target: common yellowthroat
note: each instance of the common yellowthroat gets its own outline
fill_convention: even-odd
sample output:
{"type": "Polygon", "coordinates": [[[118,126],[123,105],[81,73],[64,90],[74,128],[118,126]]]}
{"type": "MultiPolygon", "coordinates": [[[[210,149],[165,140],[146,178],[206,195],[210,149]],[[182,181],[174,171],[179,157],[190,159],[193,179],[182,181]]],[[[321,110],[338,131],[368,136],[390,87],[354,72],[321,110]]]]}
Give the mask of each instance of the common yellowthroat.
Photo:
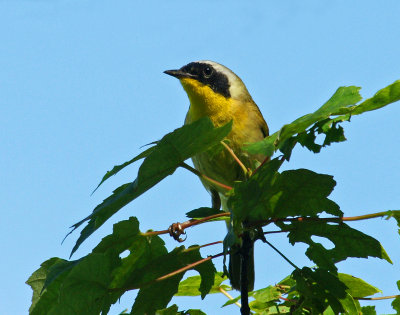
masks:
{"type": "MultiPolygon", "coordinates": [[[[196,61],[188,64],[177,70],[167,70],[165,73],[178,78],[187,94],[190,102],[190,106],[185,120],[185,124],[191,123],[203,117],[209,117],[215,126],[219,127],[233,120],[232,130],[226,138],[226,142],[246,168],[255,169],[266,157],[250,155],[242,149],[244,144],[259,141],[269,135],[268,127],[258,107],[253,100],[242,80],[227,67],[212,61],[196,61]]],[[[244,180],[246,176],[242,168],[227,150],[220,150],[217,154],[207,151],[192,157],[193,164],[197,170],[208,177],[226,185],[233,186],[235,181],[244,180]]],[[[229,265],[229,276],[233,288],[240,290],[240,255],[237,249],[231,249],[229,265]]],[[[211,193],[213,207],[219,209],[222,201],[223,209],[226,202],[226,190],[202,179],[203,186],[211,193]]],[[[254,251],[252,247],[248,278],[248,290],[252,292],[254,285],[254,251]]]]}

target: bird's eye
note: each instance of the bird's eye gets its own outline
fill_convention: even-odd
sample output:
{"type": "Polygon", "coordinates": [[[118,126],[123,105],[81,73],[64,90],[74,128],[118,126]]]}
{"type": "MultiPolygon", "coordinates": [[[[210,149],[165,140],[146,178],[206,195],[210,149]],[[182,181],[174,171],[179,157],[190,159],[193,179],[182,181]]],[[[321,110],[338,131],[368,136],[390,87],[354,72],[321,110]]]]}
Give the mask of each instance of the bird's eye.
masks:
{"type": "Polygon", "coordinates": [[[212,75],[213,71],[211,67],[207,67],[203,69],[203,73],[205,78],[208,78],[212,75]]]}

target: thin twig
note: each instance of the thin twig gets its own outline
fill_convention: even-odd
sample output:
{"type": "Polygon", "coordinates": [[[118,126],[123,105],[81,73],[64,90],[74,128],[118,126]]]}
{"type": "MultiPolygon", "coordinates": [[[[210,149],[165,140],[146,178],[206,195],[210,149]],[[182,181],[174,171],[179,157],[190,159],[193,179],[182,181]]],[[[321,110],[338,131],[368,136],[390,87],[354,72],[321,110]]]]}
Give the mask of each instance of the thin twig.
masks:
{"type": "Polygon", "coordinates": [[[193,173],[199,177],[204,179],[209,182],[218,186],[229,191],[230,189],[231,191],[232,187],[224,184],[213,179],[201,173],[200,172],[189,165],[183,162],[178,166],[180,166],[188,170],[193,173]]]}
{"type": "Polygon", "coordinates": [[[381,300],[390,299],[399,298],[400,296],[400,295],[392,295],[392,296],[376,297],[367,298],[365,297],[353,297],[354,299],[359,300],[381,300]]]}
{"type": "Polygon", "coordinates": [[[267,225],[271,223],[280,222],[298,222],[309,221],[326,222],[330,222],[337,223],[349,221],[357,221],[387,216],[389,211],[380,212],[364,215],[348,217],[334,217],[328,218],[310,217],[306,217],[284,218],[273,218],[266,220],[253,221],[247,225],[250,227],[258,227],[267,225]]]}
{"type": "Polygon", "coordinates": [[[385,212],[381,212],[370,214],[357,216],[349,217],[341,217],[342,221],[353,221],[364,220],[373,218],[380,217],[384,216],[388,214],[386,210],[385,212]]]}
{"type": "Polygon", "coordinates": [[[247,176],[248,172],[248,169],[246,167],[237,156],[234,152],[225,142],[221,141],[221,143],[228,151],[234,159],[242,169],[245,175],[247,176]]]}
{"type": "Polygon", "coordinates": [[[203,248],[205,247],[214,245],[218,244],[222,244],[224,242],[222,241],[216,241],[214,242],[202,245],[199,246],[199,248],[203,248]]]}
{"type": "Polygon", "coordinates": [[[178,274],[193,268],[194,267],[212,259],[222,256],[225,253],[219,253],[219,254],[211,256],[209,256],[198,261],[190,264],[175,271],[163,276],[158,278],[155,280],[153,281],[159,281],[164,280],[168,278],[172,277],[178,274]]]}
{"type": "MultiPolygon", "coordinates": [[[[219,287],[219,291],[227,297],[228,299],[233,300],[235,299],[225,290],[221,287],[219,287]]],[[[235,304],[239,307],[241,307],[241,304],[240,303],[236,301],[236,302],[233,303],[235,304]]]]}
{"type": "Polygon", "coordinates": [[[151,281],[144,283],[139,286],[130,287],[122,288],[110,288],[109,291],[113,292],[128,291],[132,290],[139,289],[142,287],[164,280],[191,269],[196,266],[213,259],[224,255],[224,253],[220,253],[212,256],[209,256],[193,263],[189,264],[184,267],[183,267],[165,275],[151,281]]]}

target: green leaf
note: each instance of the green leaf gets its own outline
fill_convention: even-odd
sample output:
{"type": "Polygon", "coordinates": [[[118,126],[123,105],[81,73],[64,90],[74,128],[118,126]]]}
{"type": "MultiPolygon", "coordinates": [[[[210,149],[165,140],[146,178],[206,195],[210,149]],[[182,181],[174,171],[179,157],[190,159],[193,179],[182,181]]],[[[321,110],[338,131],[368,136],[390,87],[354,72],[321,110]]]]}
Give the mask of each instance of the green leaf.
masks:
{"type": "Polygon", "coordinates": [[[61,259],[58,262],[53,265],[48,269],[48,273],[42,291],[46,289],[52,282],[61,276],[66,274],[77,264],[81,261],[81,259],[73,261],[69,261],[61,259]]]}
{"type": "Polygon", "coordinates": [[[274,151],[281,148],[285,141],[296,134],[303,132],[314,123],[328,118],[332,115],[337,115],[343,111],[343,109],[348,109],[349,105],[353,105],[360,101],[361,97],[359,93],[359,87],[351,86],[349,87],[340,87],[328,101],[316,111],[313,113],[302,116],[291,123],[283,126],[281,129],[270,136],[259,142],[245,146],[245,150],[252,154],[270,154],[272,146],[275,148],[274,151]]]}
{"type": "Polygon", "coordinates": [[[304,169],[283,171],[272,186],[272,194],[277,197],[271,201],[272,216],[282,218],[290,216],[314,216],[324,211],[327,213],[338,216],[342,216],[343,214],[336,203],[327,198],[333,190],[336,183],[331,175],[320,174],[304,169]]]}
{"type": "Polygon", "coordinates": [[[291,244],[302,242],[310,245],[305,254],[319,266],[334,271],[336,270],[335,263],[344,260],[349,257],[358,257],[360,258],[375,257],[387,260],[388,262],[392,263],[386,252],[380,243],[372,237],[350,227],[344,223],[337,224],[333,223],[310,221],[302,221],[300,222],[291,222],[290,224],[276,223],[282,230],[289,231],[288,237],[291,244]],[[313,235],[329,239],[336,246],[331,249],[325,249],[321,244],[314,242],[311,238],[313,235]]]}
{"type": "Polygon", "coordinates": [[[92,193],[92,194],[109,178],[114,175],[115,175],[121,170],[127,166],[143,158],[146,158],[149,154],[153,152],[156,147],[154,146],[147,149],[132,159],[120,165],[118,165],[114,166],[112,170],[108,171],[107,172],[103,177],[99,184],[97,186],[92,193]]]}
{"type": "MultiPolygon", "coordinates": [[[[394,310],[395,309],[398,315],[399,313],[400,315],[400,297],[398,297],[394,299],[391,304],[394,310]]],[[[397,282],[397,286],[400,291],[400,280],[398,281],[397,282]]]]}
{"type": "MultiPolygon", "coordinates": [[[[250,298],[251,297],[255,298],[255,300],[249,303],[250,308],[255,311],[264,310],[268,308],[275,309],[271,306],[277,305],[274,301],[278,300],[282,293],[282,292],[278,287],[274,286],[268,286],[268,287],[254,291],[248,293],[250,298]]],[[[240,295],[233,299],[226,302],[222,307],[224,307],[235,303],[241,299],[240,295]]]]}
{"type": "Polygon", "coordinates": [[[289,141],[293,142],[292,146],[289,152],[283,151],[283,147],[280,149],[285,155],[290,157],[291,150],[297,142],[311,151],[315,153],[319,153],[322,148],[330,145],[335,142],[341,142],[346,140],[344,133],[343,127],[340,126],[339,123],[350,119],[350,115],[343,116],[339,119],[337,118],[331,119],[327,119],[317,122],[306,131],[301,133],[296,136],[289,138],[285,143],[289,141]],[[316,134],[325,134],[325,138],[322,145],[315,143],[316,138],[316,134]]]}
{"type": "Polygon", "coordinates": [[[162,239],[157,236],[149,237],[139,236],[134,239],[129,247],[130,254],[126,257],[122,259],[121,264],[113,272],[113,281],[109,286],[115,290],[119,288],[125,289],[128,288],[138,288],[142,285],[155,279],[169,272],[170,269],[165,270],[156,266],[157,261],[159,263],[168,256],[168,252],[162,239]],[[151,265],[156,270],[150,270],[147,266],[151,265]]]}
{"type": "Polygon", "coordinates": [[[390,85],[380,90],[371,98],[366,100],[352,109],[351,112],[352,115],[357,115],[361,113],[378,109],[392,103],[396,102],[400,100],[400,79],[390,85]]]}
{"type": "MultiPolygon", "coordinates": [[[[265,315],[282,314],[292,314],[290,307],[289,307],[282,305],[275,305],[267,308],[264,312],[258,313],[257,314],[261,315],[265,315]]],[[[295,314],[294,312],[293,314],[295,314]]]]}
{"type": "Polygon", "coordinates": [[[398,232],[400,235],[400,210],[391,210],[387,211],[387,219],[391,218],[392,217],[396,220],[397,224],[398,228],[399,226],[398,232]]]}
{"type": "Polygon", "coordinates": [[[282,292],[278,287],[274,286],[268,286],[268,287],[254,291],[252,296],[258,301],[264,303],[276,300],[278,300],[282,293],[282,292]]]}
{"type": "Polygon", "coordinates": [[[40,282],[43,283],[45,277],[47,277],[56,269],[57,276],[54,276],[46,288],[30,309],[30,315],[40,315],[44,314],[53,315],[59,314],[63,315],[72,314],[84,314],[91,315],[108,312],[111,302],[108,288],[111,278],[111,270],[119,264],[119,259],[116,255],[98,253],[91,254],[81,259],[72,265],[68,265],[64,260],[57,259],[53,259],[44,263],[38,273],[34,273],[30,280],[34,280],[40,274],[41,278],[40,282]],[[63,267],[68,266],[67,272],[59,272],[63,268],[57,268],[57,263],[63,267]]]}
{"type": "MultiPolygon", "coordinates": [[[[201,293],[201,298],[204,299],[205,297],[210,291],[214,284],[214,278],[216,271],[216,270],[211,260],[196,266],[193,269],[197,271],[200,274],[201,278],[200,288],[199,289],[201,293]]],[[[196,257],[195,259],[200,261],[201,257],[199,252],[197,248],[196,252],[192,253],[196,257]]]]}
{"type": "MultiPolygon", "coordinates": [[[[186,216],[191,219],[199,219],[214,215],[223,213],[225,212],[217,209],[205,207],[200,207],[202,208],[195,209],[186,213],[186,216]]],[[[224,219],[226,218],[221,218],[224,219]]]]}
{"type": "Polygon", "coordinates": [[[279,174],[277,172],[283,161],[276,158],[259,167],[257,171],[249,180],[242,182],[235,182],[233,190],[229,191],[228,207],[235,221],[241,222],[248,219],[249,221],[266,219],[271,214],[267,213],[270,209],[269,205],[264,202],[270,199],[272,194],[271,191],[274,180],[279,174]]]}
{"type": "MultiPolygon", "coordinates": [[[[32,289],[33,293],[31,306],[29,310],[29,314],[45,314],[44,310],[49,309],[56,299],[56,295],[48,293],[46,293],[41,296],[46,279],[48,274],[51,267],[57,264],[65,262],[62,258],[53,257],[42,263],[40,268],[33,273],[26,282],[32,289]]],[[[59,288],[60,284],[60,280],[58,283],[54,283],[53,286],[59,288]]]]}
{"type": "MultiPolygon", "coordinates": [[[[360,315],[361,313],[361,308],[359,302],[353,299],[351,295],[347,294],[346,298],[342,299],[339,299],[340,303],[341,303],[344,310],[343,314],[356,315],[360,315]]],[[[336,314],[332,309],[330,306],[323,312],[323,315],[334,315],[336,314]]]]}
{"type": "Polygon", "coordinates": [[[184,311],[179,314],[181,315],[205,315],[207,314],[198,309],[190,309],[185,311],[184,311]]]}
{"type": "Polygon", "coordinates": [[[178,313],[178,306],[175,304],[171,306],[162,310],[158,310],[154,313],[157,315],[177,315],[178,313]]]}
{"type": "Polygon", "coordinates": [[[215,128],[209,118],[203,118],[195,122],[177,129],[173,132],[166,135],[159,141],[152,151],[143,162],[139,169],[137,177],[135,181],[121,186],[114,191],[112,195],[105,200],[93,210],[92,214],[72,226],[73,230],[69,234],[79,227],[80,225],[89,220],[88,224],[82,231],[71,253],[71,255],[78,249],[81,244],[109,218],[119,210],[130,202],[155,185],[167,176],[172,174],[182,162],[194,155],[204,151],[220,142],[230,131],[232,127],[232,121],[221,127],[215,128]]]}
{"type": "Polygon", "coordinates": [[[347,293],[346,297],[344,299],[340,299],[340,303],[341,303],[343,308],[345,312],[345,314],[354,315],[359,315],[361,312],[361,310],[359,302],[353,299],[353,297],[349,294],[347,293]]]}
{"type": "MultiPolygon", "coordinates": [[[[174,296],[199,296],[200,292],[199,287],[200,289],[201,277],[199,276],[192,276],[180,282],[179,285],[178,292],[174,296]]],[[[219,273],[215,273],[214,281],[214,285],[213,285],[208,293],[209,294],[217,293],[221,293],[219,289],[220,287],[227,291],[233,290],[230,286],[222,283],[228,279],[226,276],[224,278],[222,272],[217,272],[219,273]]]]}
{"type": "Polygon", "coordinates": [[[394,310],[396,310],[396,314],[400,314],[400,299],[399,297],[395,299],[394,299],[391,304],[394,310]]]}
{"type": "Polygon", "coordinates": [[[239,296],[233,299],[231,299],[224,303],[221,307],[225,307],[233,304],[237,302],[241,299],[241,296],[239,296]]]}
{"type": "Polygon", "coordinates": [[[346,141],[346,139],[344,135],[344,130],[342,126],[338,125],[339,122],[335,121],[329,121],[330,125],[331,124],[328,130],[322,132],[326,134],[326,138],[324,140],[323,145],[324,147],[334,143],[346,141]]]}
{"type": "Polygon", "coordinates": [[[380,90],[371,98],[357,105],[354,105],[361,100],[358,87],[353,86],[347,87],[340,87],[335,93],[323,106],[313,113],[301,117],[289,124],[285,125],[278,131],[263,140],[259,142],[247,145],[243,148],[252,154],[263,154],[271,157],[275,151],[279,149],[285,154],[286,159],[289,159],[292,150],[298,141],[312,151],[316,153],[320,151],[321,147],[326,146],[334,142],[339,142],[345,140],[342,127],[337,127],[337,123],[342,121],[349,120],[351,116],[358,115],[362,113],[380,108],[400,100],[400,81],[395,81],[394,83],[380,90]],[[318,133],[324,132],[326,136],[324,143],[321,145],[315,143],[315,132],[318,129],[318,133]],[[324,120],[327,124],[324,131],[318,128],[324,120]],[[305,131],[310,127],[308,132],[305,131]]]}
{"type": "Polygon", "coordinates": [[[375,306],[365,306],[361,307],[361,309],[362,315],[375,315],[377,314],[375,308],[375,306]]]}
{"type": "Polygon", "coordinates": [[[339,280],[335,274],[323,269],[319,268],[315,270],[305,267],[304,268],[295,270],[292,274],[293,277],[296,282],[296,289],[300,295],[300,299],[304,299],[300,307],[311,308],[312,313],[323,313],[325,309],[329,306],[331,307],[335,314],[345,311],[340,301],[341,299],[345,299],[347,295],[346,290],[346,286],[339,280]]]}
{"type": "MultiPolygon", "coordinates": [[[[149,262],[142,268],[134,271],[134,276],[130,275],[127,287],[141,287],[130,314],[154,313],[156,310],[165,308],[173,296],[178,290],[179,283],[185,273],[179,273],[163,280],[156,280],[159,278],[175,271],[179,269],[202,259],[199,250],[198,246],[186,249],[182,246],[175,249],[171,252],[165,255],[160,256],[149,262]]],[[[200,290],[202,298],[207,294],[213,285],[214,279],[214,275],[216,271],[210,260],[192,268],[200,273],[202,280],[200,284],[200,290]]]]}
{"type": "Polygon", "coordinates": [[[59,303],[57,308],[54,312],[55,315],[62,309],[69,309],[74,311],[70,313],[83,314],[98,314],[101,312],[107,313],[111,303],[108,288],[111,278],[112,271],[119,263],[119,259],[116,255],[108,254],[93,253],[83,258],[69,273],[62,284],[59,296],[59,303]]]}
{"type": "Polygon", "coordinates": [[[364,297],[368,296],[373,295],[382,291],[359,278],[347,274],[339,273],[338,276],[341,282],[342,282],[346,285],[348,289],[347,291],[351,296],[356,297],[364,297]]]}
{"type": "Polygon", "coordinates": [[[280,174],[276,171],[282,161],[275,159],[268,163],[246,182],[241,182],[235,183],[233,192],[230,193],[228,204],[236,220],[241,221],[245,220],[252,221],[267,220],[271,218],[284,218],[290,216],[316,216],[320,213],[325,212],[337,216],[342,216],[343,214],[336,203],[327,198],[333,190],[336,183],[331,175],[318,174],[309,170],[303,169],[285,171],[280,174]]]}
{"type": "Polygon", "coordinates": [[[109,249],[119,254],[132,246],[138,238],[146,239],[145,237],[141,236],[139,228],[139,223],[136,217],[131,217],[127,220],[123,220],[113,225],[113,233],[103,238],[101,242],[93,249],[93,252],[106,253],[109,249]]]}
{"type": "Polygon", "coordinates": [[[350,86],[348,87],[339,87],[332,97],[322,106],[318,110],[311,114],[306,115],[301,117],[290,124],[286,125],[280,130],[279,135],[279,141],[281,142],[298,133],[303,132],[310,126],[316,122],[325,119],[343,109],[347,107],[356,103],[362,99],[359,93],[360,87],[350,86]]]}

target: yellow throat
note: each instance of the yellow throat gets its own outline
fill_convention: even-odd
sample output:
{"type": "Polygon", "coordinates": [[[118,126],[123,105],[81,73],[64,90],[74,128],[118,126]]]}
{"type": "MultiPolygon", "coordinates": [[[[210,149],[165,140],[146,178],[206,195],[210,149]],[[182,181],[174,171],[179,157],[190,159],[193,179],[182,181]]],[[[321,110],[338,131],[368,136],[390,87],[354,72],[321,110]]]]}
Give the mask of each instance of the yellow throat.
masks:
{"type": "Polygon", "coordinates": [[[203,117],[209,117],[216,126],[219,126],[233,119],[233,115],[232,110],[234,106],[234,100],[226,97],[218,93],[215,93],[210,87],[190,78],[182,78],[180,81],[188,96],[190,101],[190,106],[187,119],[191,122],[203,117]]]}

